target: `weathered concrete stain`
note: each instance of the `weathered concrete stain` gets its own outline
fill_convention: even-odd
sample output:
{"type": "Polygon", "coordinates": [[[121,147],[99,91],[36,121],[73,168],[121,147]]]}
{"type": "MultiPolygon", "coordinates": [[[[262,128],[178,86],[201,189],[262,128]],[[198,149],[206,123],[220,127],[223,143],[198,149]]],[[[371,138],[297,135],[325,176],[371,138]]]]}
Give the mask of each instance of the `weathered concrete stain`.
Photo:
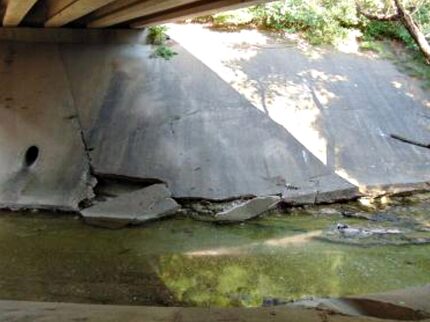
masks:
{"type": "Polygon", "coordinates": [[[69,115],[77,115],[65,68],[55,44],[40,44],[35,47],[31,43],[9,42],[0,42],[0,117],[1,121],[0,132],[0,207],[23,208],[44,208],[66,210],[78,210],[78,205],[82,200],[93,196],[92,189],[93,182],[89,172],[90,166],[84,150],[79,122],[76,118],[70,119],[69,115]],[[24,164],[28,149],[34,146],[39,150],[34,164],[24,164]]]}

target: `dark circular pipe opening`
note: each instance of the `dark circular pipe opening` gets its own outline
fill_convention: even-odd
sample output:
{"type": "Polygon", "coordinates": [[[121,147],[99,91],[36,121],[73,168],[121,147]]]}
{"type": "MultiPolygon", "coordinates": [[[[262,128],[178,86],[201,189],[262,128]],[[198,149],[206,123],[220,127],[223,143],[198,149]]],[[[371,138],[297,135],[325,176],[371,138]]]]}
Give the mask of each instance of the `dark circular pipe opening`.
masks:
{"type": "Polygon", "coordinates": [[[28,148],[25,154],[25,156],[24,163],[26,167],[30,167],[31,166],[35,163],[39,156],[39,148],[36,146],[32,146],[28,148]]]}

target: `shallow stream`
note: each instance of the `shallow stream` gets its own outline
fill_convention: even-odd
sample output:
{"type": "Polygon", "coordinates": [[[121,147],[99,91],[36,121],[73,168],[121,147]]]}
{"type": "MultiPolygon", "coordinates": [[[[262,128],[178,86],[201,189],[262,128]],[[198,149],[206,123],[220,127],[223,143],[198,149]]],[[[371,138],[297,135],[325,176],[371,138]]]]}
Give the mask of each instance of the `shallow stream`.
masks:
{"type": "Polygon", "coordinates": [[[140,227],[117,230],[108,230],[85,225],[78,217],[48,213],[13,213],[5,211],[0,213],[0,299],[145,305],[220,306],[243,306],[250,307],[281,304],[290,301],[315,297],[333,297],[368,294],[430,283],[430,231],[430,194],[425,194],[394,201],[385,201],[388,205],[374,209],[357,204],[350,204],[281,211],[243,224],[228,226],[196,221],[185,217],[168,219],[140,227]],[[346,237],[337,231],[336,226],[340,223],[352,227],[401,229],[402,234],[398,236],[379,235],[366,238],[346,237]],[[362,219],[368,215],[375,217],[371,220],[362,219]]]}

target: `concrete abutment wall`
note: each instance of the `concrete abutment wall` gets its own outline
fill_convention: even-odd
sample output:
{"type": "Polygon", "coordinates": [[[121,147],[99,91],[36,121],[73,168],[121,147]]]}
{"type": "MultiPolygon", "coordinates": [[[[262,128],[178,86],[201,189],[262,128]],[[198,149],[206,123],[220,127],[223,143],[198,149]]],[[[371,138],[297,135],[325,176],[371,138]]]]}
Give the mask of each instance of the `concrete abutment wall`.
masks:
{"type": "MultiPolygon", "coordinates": [[[[329,168],[318,159],[285,128],[259,109],[202,62],[178,44],[172,43],[173,49],[179,54],[169,61],[152,57],[153,48],[145,43],[145,32],[126,30],[41,30],[25,29],[0,29],[0,207],[21,208],[51,208],[65,210],[78,210],[81,201],[94,197],[95,174],[155,182],[166,182],[174,198],[190,198],[222,200],[248,196],[279,195],[289,187],[299,187],[298,191],[288,193],[295,200],[327,202],[357,196],[360,189],[335,173],[335,166],[329,168]]],[[[382,175],[390,185],[409,183],[409,177],[427,182],[429,178],[427,153],[408,146],[386,141],[394,148],[387,152],[386,159],[398,160],[402,153],[416,159],[420,167],[412,170],[413,176],[406,175],[396,182],[390,179],[399,177],[396,169],[404,169],[407,159],[388,169],[393,176],[382,175]]],[[[361,171],[357,162],[351,162],[351,166],[361,171]]],[[[345,148],[345,160],[351,151],[345,148]]],[[[369,151],[378,147],[365,147],[369,151]]],[[[364,136],[373,134],[359,132],[364,136]]]]}
{"type": "MultiPolygon", "coordinates": [[[[175,197],[225,199],[249,195],[280,194],[288,181],[302,181],[314,177],[332,177],[331,173],[315,159],[311,167],[301,165],[303,147],[283,129],[262,114],[199,61],[179,46],[173,48],[180,53],[172,62],[151,58],[152,48],[145,44],[145,33],[128,31],[1,29],[0,34],[0,120],[0,206],[15,208],[52,208],[66,210],[77,210],[80,201],[93,197],[94,178],[90,175],[90,157],[96,173],[143,179],[156,179],[167,182],[175,197]],[[32,164],[26,164],[25,153],[34,145],[38,153],[32,164]]],[[[334,176],[336,184],[345,187],[351,186],[334,176]]]]}

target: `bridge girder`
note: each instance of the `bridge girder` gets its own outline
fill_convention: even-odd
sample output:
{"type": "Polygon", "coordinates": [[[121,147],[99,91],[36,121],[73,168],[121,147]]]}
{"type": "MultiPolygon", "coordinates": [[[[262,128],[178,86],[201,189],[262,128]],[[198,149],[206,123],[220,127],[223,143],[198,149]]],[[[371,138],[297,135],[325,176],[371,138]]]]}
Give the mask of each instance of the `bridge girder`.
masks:
{"type": "Polygon", "coordinates": [[[1,5],[2,25],[6,27],[29,26],[56,28],[67,26],[94,28],[105,28],[115,26],[130,28],[143,28],[150,25],[159,24],[171,21],[189,18],[196,16],[213,14],[218,11],[229,10],[265,2],[268,0],[139,0],[2,0],[1,5]]]}

